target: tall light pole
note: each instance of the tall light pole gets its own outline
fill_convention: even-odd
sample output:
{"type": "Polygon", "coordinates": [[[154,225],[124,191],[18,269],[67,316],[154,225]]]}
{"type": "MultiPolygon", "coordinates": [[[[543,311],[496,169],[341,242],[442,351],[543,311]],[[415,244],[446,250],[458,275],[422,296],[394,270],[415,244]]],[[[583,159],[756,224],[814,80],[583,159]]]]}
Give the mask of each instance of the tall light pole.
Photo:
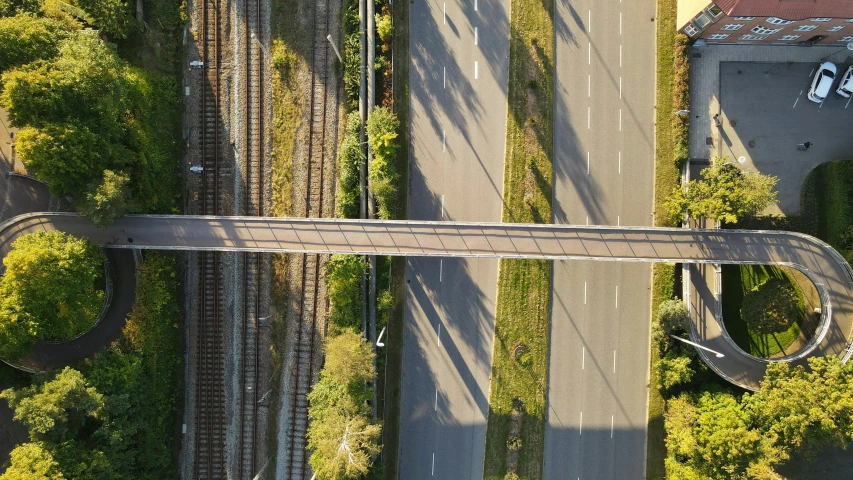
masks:
{"type": "Polygon", "coordinates": [[[725,355],[721,353],[693,342],[677,336],[675,335],[671,335],[670,338],[676,339],[684,343],[689,344],[695,347],[714,353],[717,358],[723,358],[725,355]]]}

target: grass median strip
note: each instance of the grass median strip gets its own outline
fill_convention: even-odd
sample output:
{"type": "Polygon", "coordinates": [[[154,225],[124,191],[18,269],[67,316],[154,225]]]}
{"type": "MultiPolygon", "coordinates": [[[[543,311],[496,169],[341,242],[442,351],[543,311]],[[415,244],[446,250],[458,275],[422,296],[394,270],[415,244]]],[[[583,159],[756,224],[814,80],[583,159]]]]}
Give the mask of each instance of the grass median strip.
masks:
{"type": "MultiPolygon", "coordinates": [[[[505,260],[500,263],[498,285],[494,350],[484,472],[486,479],[503,479],[508,472],[516,472],[520,478],[542,478],[550,309],[551,261],[505,260]]],[[[511,4],[507,139],[504,180],[504,207],[502,218],[505,222],[550,223],[553,182],[553,4],[527,0],[512,0],[511,4]]]]}
{"type": "MultiPolygon", "coordinates": [[[[656,60],[655,166],[655,225],[667,226],[666,212],[663,203],[679,182],[679,170],[675,160],[676,131],[673,124],[672,117],[675,110],[675,95],[676,71],[675,66],[676,52],[676,16],[677,0],[657,0],[656,60]]],[[[647,446],[646,479],[663,479],[666,473],[664,463],[666,456],[664,422],[665,400],[657,388],[652,387],[657,383],[655,364],[659,361],[659,351],[653,339],[650,349],[650,365],[651,369],[649,395],[647,446]]],[[[674,267],[666,264],[656,264],[653,271],[652,319],[660,304],[674,295],[675,280],[674,267]]]]}

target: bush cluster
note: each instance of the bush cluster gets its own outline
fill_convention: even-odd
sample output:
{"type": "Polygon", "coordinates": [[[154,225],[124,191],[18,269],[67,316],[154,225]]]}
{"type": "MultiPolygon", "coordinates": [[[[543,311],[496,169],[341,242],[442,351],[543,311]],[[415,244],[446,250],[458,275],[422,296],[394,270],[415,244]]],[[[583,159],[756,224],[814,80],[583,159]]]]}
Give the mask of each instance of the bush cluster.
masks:
{"type": "MultiPolygon", "coordinates": [[[[673,66],[674,73],[673,80],[673,111],[689,110],[689,65],[688,50],[690,38],[683,34],[678,34],[675,39],[673,66]]],[[[689,116],[673,114],[672,121],[674,162],[679,169],[689,156],[689,116]]]]}
{"type": "Polygon", "coordinates": [[[336,195],[336,216],[340,218],[360,218],[360,171],[365,158],[360,140],[360,129],[361,125],[358,112],[352,112],[347,116],[346,125],[346,132],[342,141],[339,153],[338,177],[336,195]]]}
{"type": "Polygon", "coordinates": [[[373,153],[373,162],[369,165],[368,180],[369,191],[375,196],[378,203],[378,216],[382,219],[396,219],[399,211],[399,177],[396,164],[396,156],[399,146],[396,140],[398,136],[399,120],[387,107],[375,107],[369,117],[366,128],[369,145],[373,153]]]}
{"type": "Polygon", "coordinates": [[[152,253],[142,262],[138,275],[137,298],[122,336],[109,350],[75,368],[70,367],[38,377],[32,386],[16,390],[6,390],[0,396],[8,401],[16,416],[29,430],[30,442],[17,446],[12,454],[11,464],[0,480],[15,480],[20,478],[117,479],[133,478],[154,480],[177,477],[175,430],[183,377],[181,362],[182,346],[180,331],[181,311],[177,296],[177,282],[174,257],[152,253]],[[37,475],[32,477],[34,465],[38,467],[37,475]]]}

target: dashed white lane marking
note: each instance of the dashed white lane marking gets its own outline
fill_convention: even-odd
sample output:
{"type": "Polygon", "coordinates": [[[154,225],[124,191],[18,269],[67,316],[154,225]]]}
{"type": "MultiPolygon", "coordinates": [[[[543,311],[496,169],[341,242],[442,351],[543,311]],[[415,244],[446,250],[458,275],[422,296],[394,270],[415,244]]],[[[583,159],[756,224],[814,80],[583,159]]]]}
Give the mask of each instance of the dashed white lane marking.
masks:
{"type": "Polygon", "coordinates": [[[619,31],[620,37],[622,34],[622,12],[620,12],[619,15],[619,31]]]}
{"type": "Polygon", "coordinates": [[[582,421],[583,417],[582,415],[582,411],[580,412],[579,429],[579,435],[582,435],[582,421]]]}
{"type": "Polygon", "coordinates": [[[444,218],[445,214],[445,209],[444,205],[445,195],[442,195],[441,198],[441,209],[440,214],[442,219],[444,218]]]}
{"type": "Polygon", "coordinates": [[[803,90],[801,90],[799,94],[795,100],[795,103],[794,103],[792,108],[795,108],[797,104],[799,99],[803,92],[803,90]]]}
{"type": "Polygon", "coordinates": [[[845,106],[845,110],[848,107],[851,101],[852,98],[853,100],[853,96],[849,97],[848,96],[848,100],[845,106]]]}
{"type": "Polygon", "coordinates": [[[478,79],[478,61],[475,61],[474,64],[474,78],[477,79],[478,79]]]}
{"type": "Polygon", "coordinates": [[[434,476],[435,458],[435,454],[433,451],[432,458],[432,465],[431,476],[434,476]]]}
{"type": "Polygon", "coordinates": [[[474,45],[478,45],[478,27],[475,27],[474,32],[474,45]]]}
{"type": "Polygon", "coordinates": [[[590,129],[591,121],[591,107],[588,106],[588,129],[590,129]]]}
{"type": "Polygon", "coordinates": [[[446,25],[446,2],[444,2],[443,7],[443,24],[446,25]]]}
{"type": "MultiPolygon", "coordinates": [[[[619,216],[617,216],[617,226],[621,226],[621,217],[619,216]]],[[[618,286],[617,289],[618,291],[618,286]]]]}
{"type": "Polygon", "coordinates": [[[615,297],[615,308],[618,308],[618,285],[616,286],[615,297]]]}
{"type": "Polygon", "coordinates": [[[447,66],[443,67],[443,88],[446,89],[446,67],[447,66]]]}
{"type": "Polygon", "coordinates": [[[590,153],[588,150],[587,155],[587,174],[591,173],[590,172],[590,153]]]}
{"type": "Polygon", "coordinates": [[[808,76],[810,78],[814,72],[815,70],[814,66],[813,68],[810,72],[808,76]]]}
{"type": "Polygon", "coordinates": [[[611,438],[613,438],[614,432],[614,417],[612,414],[611,419],[611,438]]]}
{"type": "Polygon", "coordinates": [[[443,259],[440,259],[440,270],[439,281],[442,282],[443,272],[443,259]]]}
{"type": "Polygon", "coordinates": [[[437,339],[437,346],[441,347],[440,346],[440,337],[441,329],[441,325],[440,322],[438,326],[437,339]]]}
{"type": "Polygon", "coordinates": [[[586,225],[589,225],[589,218],[590,217],[586,216],[586,225]]]}
{"type": "Polygon", "coordinates": [[[613,355],[613,373],[616,373],[616,350],[614,350],[613,355]]]}
{"type": "Polygon", "coordinates": [[[446,132],[447,131],[443,130],[442,151],[445,152],[446,152],[446,132]]]}
{"type": "Polygon", "coordinates": [[[588,10],[588,17],[587,32],[590,33],[591,33],[591,10],[588,10]]]}
{"type": "Polygon", "coordinates": [[[587,304],[587,282],[584,282],[584,304],[587,304]]]}
{"type": "Polygon", "coordinates": [[[474,0],[474,11],[478,11],[478,0],[474,0]]]}
{"type": "Polygon", "coordinates": [[[585,347],[582,347],[582,370],[586,369],[585,368],[585,347]]]}
{"type": "Polygon", "coordinates": [[[618,172],[621,176],[621,152],[622,151],[618,152],[618,172]]]}
{"type": "Polygon", "coordinates": [[[438,395],[438,391],[437,388],[435,394],[434,411],[437,411],[437,403],[438,395]]]}

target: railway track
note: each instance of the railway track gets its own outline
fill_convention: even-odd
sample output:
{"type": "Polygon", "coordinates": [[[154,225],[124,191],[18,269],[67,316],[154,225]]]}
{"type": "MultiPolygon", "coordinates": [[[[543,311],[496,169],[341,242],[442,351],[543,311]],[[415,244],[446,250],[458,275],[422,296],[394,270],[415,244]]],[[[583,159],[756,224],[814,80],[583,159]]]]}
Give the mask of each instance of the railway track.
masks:
{"type": "MultiPolygon", "coordinates": [[[[196,479],[226,479],[225,442],[225,424],[223,386],[223,357],[220,319],[222,285],[219,253],[200,253],[199,258],[199,279],[201,283],[201,297],[199,305],[197,353],[196,424],[197,431],[195,438],[196,457],[194,475],[196,479]]],[[[220,100],[220,10],[219,0],[202,0],[202,60],[204,68],[201,89],[201,160],[202,164],[200,201],[201,213],[205,215],[216,215],[219,210],[219,174],[221,143],[220,100]]]]}
{"type": "MultiPolygon", "coordinates": [[[[262,271],[262,255],[257,253],[244,254],[244,316],[242,324],[242,356],[240,420],[238,478],[246,480],[255,476],[257,467],[257,414],[259,387],[259,356],[262,271]]],[[[260,216],[264,214],[263,203],[263,167],[264,163],[263,120],[263,63],[262,50],[258,44],[262,39],[261,0],[246,0],[245,4],[246,86],[246,112],[245,125],[246,133],[245,180],[245,215],[260,216]]]]}
{"type": "MultiPolygon", "coordinates": [[[[294,382],[291,386],[290,401],[291,408],[287,436],[286,479],[309,479],[307,443],[308,413],[308,395],[319,366],[315,364],[315,345],[319,343],[318,328],[324,328],[323,309],[320,284],[322,256],[310,254],[299,256],[301,271],[301,298],[295,348],[294,382]]],[[[327,98],[329,45],[325,36],[329,29],[329,0],[317,0],[314,4],[314,20],[311,71],[311,102],[307,173],[304,187],[300,190],[305,194],[304,216],[311,218],[322,217],[328,205],[323,202],[333,202],[333,196],[324,195],[324,181],[325,161],[327,153],[325,148],[327,132],[327,98]]]]}

